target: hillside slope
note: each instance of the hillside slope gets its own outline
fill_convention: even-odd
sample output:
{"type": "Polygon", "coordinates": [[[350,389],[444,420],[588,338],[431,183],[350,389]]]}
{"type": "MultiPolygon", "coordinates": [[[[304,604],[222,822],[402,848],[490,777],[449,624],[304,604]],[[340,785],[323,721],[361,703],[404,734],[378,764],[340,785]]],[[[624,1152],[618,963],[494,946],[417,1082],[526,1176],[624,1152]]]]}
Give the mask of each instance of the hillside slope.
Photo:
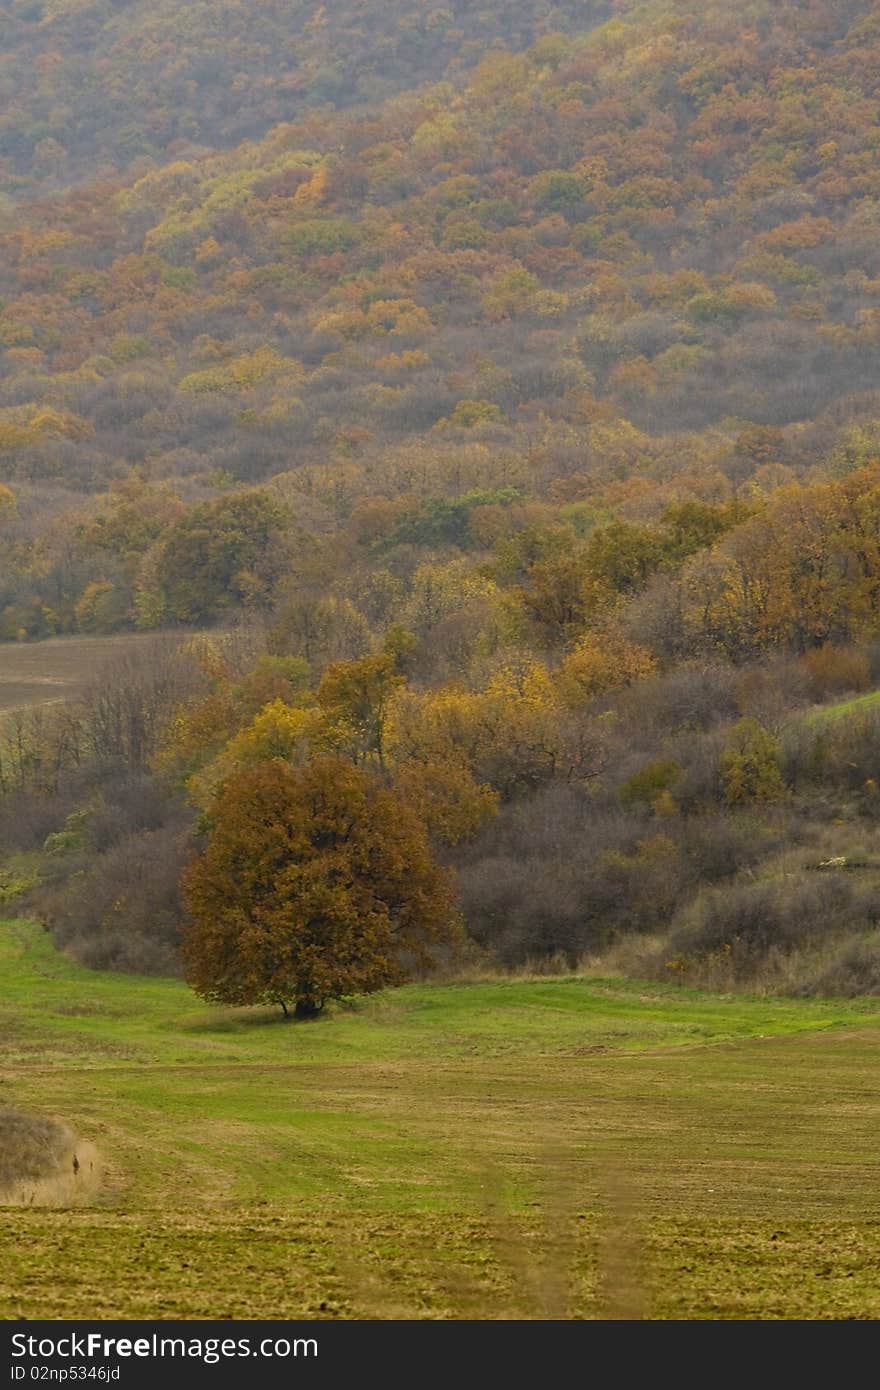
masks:
{"type": "MultiPolygon", "coordinates": [[[[510,964],[563,952],[570,963],[641,933],[663,937],[638,970],[804,991],[860,993],[880,988],[876,727],[870,705],[823,727],[803,716],[880,686],[880,20],[868,0],[634,1],[614,8],[569,7],[467,11],[445,46],[415,50],[412,63],[379,51],[404,11],[342,8],[337,40],[361,72],[380,62],[399,85],[352,94],[358,108],[272,102],[275,56],[247,58],[269,83],[249,139],[204,108],[215,150],[156,138],[146,156],[65,191],[43,179],[3,215],[0,255],[0,639],[244,623],[243,640],[123,663],[93,681],[77,708],[48,707],[0,726],[0,831],[17,852],[44,856],[49,893],[39,907],[64,943],[91,964],[167,970],[175,958],[186,835],[228,778],[255,761],[307,762],[329,748],[396,786],[459,872],[459,902],[473,938],[510,964]]],[[[41,54],[58,24],[93,24],[94,54],[112,48],[128,86],[124,38],[187,9],[135,6],[12,11],[41,54]]],[[[222,51],[235,59],[244,13],[213,7],[222,51]]],[[[306,23],[306,11],[256,7],[251,34],[274,22],[306,23]]],[[[88,80],[71,100],[71,129],[91,111],[88,80]]]]}
{"type": "Polygon", "coordinates": [[[187,147],[227,147],[313,108],[362,105],[399,90],[467,71],[492,46],[522,49],[546,33],[585,28],[621,8],[620,0],[513,0],[476,7],[461,0],[427,5],[416,0],[335,0],[330,8],[314,0],[96,0],[11,0],[0,10],[0,187],[16,192],[129,166],[133,161],[157,159],[187,147]]]}
{"type": "Polygon", "coordinates": [[[880,349],[880,254],[877,230],[880,33],[873,5],[787,2],[751,6],[748,30],[737,7],[648,4],[584,37],[545,39],[523,56],[490,55],[460,87],[422,87],[353,119],[325,109],[222,154],[181,158],[20,211],[1,240],[0,477],[93,487],[133,465],[155,478],[193,475],[248,480],[318,463],[333,470],[304,481],[305,490],[350,498],[364,492],[464,490],[503,479],[539,492],[565,478],[570,501],[632,471],[745,477],[764,463],[763,486],[794,476],[777,471],[816,461],[857,421],[874,420],[880,349]],[[790,429],[730,457],[742,421],[790,429]],[[419,441],[416,459],[381,462],[393,448],[419,441]],[[442,459],[459,461],[448,483],[442,459]]]}

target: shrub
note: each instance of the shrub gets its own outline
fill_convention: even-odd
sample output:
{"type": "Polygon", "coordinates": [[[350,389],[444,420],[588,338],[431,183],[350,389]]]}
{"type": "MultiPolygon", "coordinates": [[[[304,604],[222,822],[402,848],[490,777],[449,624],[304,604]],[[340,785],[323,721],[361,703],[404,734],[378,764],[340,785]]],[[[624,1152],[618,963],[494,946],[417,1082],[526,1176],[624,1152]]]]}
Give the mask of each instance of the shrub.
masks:
{"type": "Polygon", "coordinates": [[[610,631],[603,633],[590,634],[582,638],[564,660],[559,674],[558,685],[563,699],[574,708],[584,705],[591,699],[623,686],[642,682],[652,675],[656,667],[654,659],[646,649],[635,645],[617,633],[610,631]]]}
{"type": "Polygon", "coordinates": [[[769,825],[750,815],[717,814],[694,817],[683,820],[680,832],[682,849],[688,863],[690,882],[695,889],[702,885],[709,885],[733,878],[739,873],[759,863],[778,850],[781,844],[796,843],[800,836],[800,827],[788,816],[778,824],[769,825]]]}
{"type": "Polygon", "coordinates": [[[821,785],[836,789],[863,792],[866,797],[866,804],[876,802],[876,789],[880,781],[880,710],[868,709],[832,720],[825,719],[797,725],[787,733],[784,743],[784,765],[786,777],[796,786],[821,785]]]}
{"type": "Polygon", "coordinates": [[[581,790],[555,787],[506,808],[458,858],[459,897],[467,926],[474,938],[507,965],[520,965],[528,959],[562,953],[572,965],[585,953],[600,949],[619,933],[655,929],[671,918],[688,877],[688,868],[675,833],[648,834],[643,821],[627,817],[612,805],[604,812],[581,790]]]}
{"type": "Polygon", "coordinates": [[[738,677],[735,692],[736,706],[741,716],[754,718],[772,733],[777,734],[790,720],[793,709],[809,704],[812,699],[808,675],[801,661],[785,656],[779,656],[769,661],[746,666],[738,677]]]}
{"type": "Polygon", "coordinates": [[[849,942],[843,946],[833,961],[795,992],[805,995],[832,996],[844,996],[875,995],[880,994],[880,938],[875,934],[870,937],[849,942]]]}
{"type": "Polygon", "coordinates": [[[37,1180],[51,1176],[58,1171],[61,1160],[72,1143],[72,1136],[63,1126],[52,1120],[28,1114],[0,1104],[0,1189],[7,1188],[20,1181],[37,1180]]]}
{"type": "Polygon", "coordinates": [[[777,741],[753,718],[741,720],[731,731],[728,744],[721,757],[720,771],[726,797],[730,805],[778,800],[784,795],[785,789],[780,767],[780,750],[777,741]]]}
{"type": "Polygon", "coordinates": [[[60,946],[90,968],[119,970],[145,974],[176,974],[180,927],[183,912],[178,883],[188,854],[188,835],[174,825],[126,836],[105,853],[85,860],[82,866],[38,896],[38,907],[60,946]]]}
{"type": "Polygon", "coordinates": [[[870,664],[867,655],[850,647],[839,647],[827,644],[806,654],[802,659],[802,664],[808,680],[811,695],[818,702],[831,696],[868,690],[872,682],[870,664]]]}
{"type": "Polygon", "coordinates": [[[704,894],[687,912],[664,946],[667,961],[679,961],[686,970],[687,962],[713,961],[726,967],[735,978],[745,979],[758,973],[764,960],[774,954],[788,955],[795,950],[832,939],[880,920],[880,899],[875,888],[861,889],[848,877],[841,874],[816,875],[797,882],[787,878],[755,883],[746,883],[704,894]]]}
{"type": "Polygon", "coordinates": [[[703,734],[682,735],[669,743],[669,756],[683,768],[685,774],[676,790],[677,798],[685,811],[689,813],[699,812],[724,800],[721,773],[721,762],[726,742],[724,732],[719,728],[703,734]]]}
{"type": "Polygon", "coordinates": [[[685,664],[672,671],[641,682],[636,689],[624,695],[621,701],[621,710],[628,723],[640,731],[650,727],[660,735],[686,731],[707,731],[719,723],[735,718],[738,712],[735,695],[736,672],[721,663],[695,662],[685,664]]]}
{"type": "Polygon", "coordinates": [[[637,773],[632,776],[620,787],[618,795],[622,806],[628,809],[641,805],[651,806],[665,793],[669,792],[682,774],[682,769],[676,762],[666,759],[651,761],[637,773]]]}

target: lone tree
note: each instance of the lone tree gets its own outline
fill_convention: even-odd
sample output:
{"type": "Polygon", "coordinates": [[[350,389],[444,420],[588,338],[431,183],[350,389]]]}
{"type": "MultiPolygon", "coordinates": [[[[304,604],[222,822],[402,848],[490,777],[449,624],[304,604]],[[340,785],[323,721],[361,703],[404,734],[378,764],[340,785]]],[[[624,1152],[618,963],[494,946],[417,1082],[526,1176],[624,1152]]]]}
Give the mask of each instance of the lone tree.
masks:
{"type": "Polygon", "coordinates": [[[430,943],[454,943],[458,929],[448,874],[432,860],[422,820],[400,798],[368,773],[342,758],[323,757],[296,767],[279,758],[236,773],[225,782],[214,803],[209,843],[184,874],[184,890],[191,921],[182,946],[190,984],[207,1000],[233,1004],[276,1003],[299,1018],[315,1016],[329,1000],[404,981],[406,959],[430,960],[430,943]]]}

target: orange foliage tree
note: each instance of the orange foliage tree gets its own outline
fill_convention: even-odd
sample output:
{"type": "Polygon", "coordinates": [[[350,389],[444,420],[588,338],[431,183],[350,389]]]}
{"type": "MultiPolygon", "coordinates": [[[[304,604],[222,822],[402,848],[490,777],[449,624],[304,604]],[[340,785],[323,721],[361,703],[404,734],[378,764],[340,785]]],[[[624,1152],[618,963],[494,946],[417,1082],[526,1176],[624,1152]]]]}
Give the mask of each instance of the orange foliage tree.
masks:
{"type": "Polygon", "coordinates": [[[191,918],[183,946],[189,982],[207,1000],[239,1005],[273,1003],[301,1018],[317,1015],[328,1000],[376,990],[405,979],[405,961],[431,960],[431,945],[454,946],[458,929],[448,874],[431,859],[423,822],[399,796],[347,760],[327,756],[295,768],[279,758],[233,774],[220,790],[213,808],[211,834],[205,851],[189,865],[183,885],[191,918]]]}

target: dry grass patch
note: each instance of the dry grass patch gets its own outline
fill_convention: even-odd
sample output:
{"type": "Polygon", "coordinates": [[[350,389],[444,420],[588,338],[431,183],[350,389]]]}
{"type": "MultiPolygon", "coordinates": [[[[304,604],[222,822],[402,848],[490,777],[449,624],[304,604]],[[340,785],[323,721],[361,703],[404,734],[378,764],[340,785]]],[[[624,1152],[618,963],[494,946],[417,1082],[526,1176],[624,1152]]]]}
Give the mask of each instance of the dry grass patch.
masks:
{"type": "Polygon", "coordinates": [[[100,1166],[94,1146],[83,1141],[78,1141],[66,1126],[53,1119],[26,1113],[8,1106],[0,1106],[0,1204],[11,1206],[67,1206],[92,1194],[100,1179],[100,1166]]]}
{"type": "Polygon", "coordinates": [[[58,1172],[62,1157],[68,1153],[73,1143],[72,1136],[67,1129],[55,1121],[41,1117],[30,1115],[10,1107],[2,1107],[0,1111],[0,1192],[18,1182],[46,1178],[58,1172]]]}

